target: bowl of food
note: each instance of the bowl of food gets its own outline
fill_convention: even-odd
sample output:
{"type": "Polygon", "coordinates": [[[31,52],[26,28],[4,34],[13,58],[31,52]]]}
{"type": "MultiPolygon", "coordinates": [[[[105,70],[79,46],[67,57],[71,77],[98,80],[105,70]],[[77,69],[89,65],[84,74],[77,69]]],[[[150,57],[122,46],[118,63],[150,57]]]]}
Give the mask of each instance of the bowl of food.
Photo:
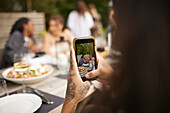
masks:
{"type": "Polygon", "coordinates": [[[23,80],[25,84],[30,84],[34,83],[39,82],[51,75],[53,71],[53,68],[49,65],[31,65],[24,67],[21,66],[21,67],[17,65],[16,67],[14,64],[14,67],[9,68],[4,71],[3,72],[2,74],[5,79],[18,84],[22,84],[23,80]]]}

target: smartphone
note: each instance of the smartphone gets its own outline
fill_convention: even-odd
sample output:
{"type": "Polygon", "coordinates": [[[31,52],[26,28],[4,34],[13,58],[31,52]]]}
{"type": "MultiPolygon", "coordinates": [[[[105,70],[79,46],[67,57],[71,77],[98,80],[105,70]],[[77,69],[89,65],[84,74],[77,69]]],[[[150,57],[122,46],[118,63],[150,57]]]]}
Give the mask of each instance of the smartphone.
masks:
{"type": "Polygon", "coordinates": [[[73,45],[74,47],[76,60],[79,72],[80,75],[83,81],[90,80],[94,80],[97,78],[93,78],[89,79],[84,76],[89,72],[94,70],[97,69],[96,54],[96,50],[95,41],[94,37],[90,36],[91,37],[86,37],[74,38],[73,43],[73,45]]]}

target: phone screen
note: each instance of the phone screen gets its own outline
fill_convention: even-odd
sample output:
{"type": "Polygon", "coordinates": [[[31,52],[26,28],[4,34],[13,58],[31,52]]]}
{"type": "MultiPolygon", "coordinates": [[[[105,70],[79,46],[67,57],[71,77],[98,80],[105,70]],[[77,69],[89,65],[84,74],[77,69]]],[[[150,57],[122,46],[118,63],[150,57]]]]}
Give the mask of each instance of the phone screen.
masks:
{"type": "Polygon", "coordinates": [[[76,57],[78,68],[80,75],[83,80],[83,81],[88,80],[85,76],[87,73],[96,69],[97,69],[96,61],[96,57],[95,48],[94,39],[77,39],[75,42],[75,47],[76,57]]]}

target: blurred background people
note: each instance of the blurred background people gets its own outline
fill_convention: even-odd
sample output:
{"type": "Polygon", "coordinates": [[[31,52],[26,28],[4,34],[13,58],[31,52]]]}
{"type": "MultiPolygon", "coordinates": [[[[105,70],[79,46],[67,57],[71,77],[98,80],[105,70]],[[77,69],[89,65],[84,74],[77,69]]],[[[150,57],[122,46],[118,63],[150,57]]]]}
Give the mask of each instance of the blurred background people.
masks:
{"type": "Polygon", "coordinates": [[[93,54],[90,54],[88,59],[88,63],[91,59],[92,60],[94,61],[95,60],[93,56],[91,55],[93,54]]]}
{"type": "MultiPolygon", "coordinates": [[[[56,49],[55,44],[56,46],[56,41],[60,41],[61,39],[62,38],[63,38],[62,40],[68,40],[72,46],[72,42],[74,37],[72,33],[71,33],[69,29],[64,28],[64,19],[59,13],[58,15],[52,16],[49,21],[49,32],[45,34],[43,44],[43,48],[46,54],[47,54],[53,57],[56,57],[56,49]]],[[[62,49],[61,47],[60,49],[62,49]]]]}
{"type": "Polygon", "coordinates": [[[2,60],[1,67],[2,68],[8,67],[13,65],[14,61],[13,62],[14,54],[19,53],[29,53],[27,54],[31,57],[34,57],[35,55],[35,51],[36,53],[39,49],[34,38],[33,39],[34,31],[34,25],[32,21],[27,18],[20,18],[20,19],[16,21],[11,30],[9,39],[7,40],[4,51],[2,60]]]}
{"type": "Polygon", "coordinates": [[[88,7],[90,12],[92,16],[94,21],[94,25],[91,30],[92,32],[92,36],[94,36],[96,38],[104,38],[103,27],[101,19],[102,19],[100,14],[98,12],[95,5],[93,4],[89,4],[88,7]]]}
{"type": "Polygon", "coordinates": [[[78,0],[76,4],[76,9],[69,14],[67,23],[67,27],[71,30],[75,37],[80,37],[91,36],[91,31],[90,31],[93,26],[94,22],[93,23],[93,19],[91,15],[88,11],[88,9],[84,1],[82,0],[78,0]]]}
{"type": "Polygon", "coordinates": [[[114,11],[113,7],[111,7],[109,13],[109,25],[107,27],[107,37],[108,47],[111,48],[112,47],[113,48],[115,40],[115,35],[116,27],[117,25],[115,20],[114,19],[114,11]]]}
{"type": "Polygon", "coordinates": [[[63,64],[63,65],[68,63],[68,58],[70,50],[70,45],[71,47],[72,43],[74,37],[70,30],[65,28],[64,25],[64,18],[59,14],[52,16],[49,21],[49,32],[48,32],[44,35],[43,42],[43,50],[45,53],[45,55],[40,56],[29,61],[29,63],[34,64],[50,64],[54,65],[63,64]],[[62,63],[61,61],[62,59],[62,63]],[[65,42],[67,43],[64,43],[65,42]]]}
{"type": "Polygon", "coordinates": [[[78,66],[82,66],[85,62],[86,65],[87,61],[85,55],[82,55],[79,61],[78,66]]]}

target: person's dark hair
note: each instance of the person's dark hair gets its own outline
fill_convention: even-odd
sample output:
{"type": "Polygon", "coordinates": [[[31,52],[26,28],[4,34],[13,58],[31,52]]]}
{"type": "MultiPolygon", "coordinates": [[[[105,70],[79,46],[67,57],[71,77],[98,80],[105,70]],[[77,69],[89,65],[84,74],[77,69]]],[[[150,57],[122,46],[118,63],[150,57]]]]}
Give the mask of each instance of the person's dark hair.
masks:
{"type": "Polygon", "coordinates": [[[10,36],[14,31],[18,31],[22,33],[23,33],[23,28],[24,30],[23,25],[23,24],[27,24],[28,22],[29,20],[30,22],[30,19],[25,17],[18,19],[12,27],[11,31],[10,32],[10,36]]]}
{"type": "Polygon", "coordinates": [[[94,113],[101,113],[106,112],[106,108],[111,113],[170,113],[169,104],[170,106],[170,100],[169,96],[170,92],[170,73],[169,66],[170,68],[169,53],[170,48],[169,41],[169,10],[168,1],[162,1],[138,0],[140,1],[132,0],[129,3],[129,0],[115,0],[114,5],[115,15],[117,23],[116,36],[116,49],[122,52],[122,55],[120,65],[121,68],[119,72],[114,73],[110,83],[112,83],[110,88],[103,88],[103,91],[101,93],[97,93],[94,97],[94,102],[98,105],[90,110],[94,113]]]}
{"type": "Polygon", "coordinates": [[[85,56],[83,55],[80,57],[83,58],[85,56]]]}
{"type": "Polygon", "coordinates": [[[82,0],[78,0],[76,4],[76,10],[80,15],[84,15],[87,10],[88,12],[88,9],[84,1],[82,0]]]}

